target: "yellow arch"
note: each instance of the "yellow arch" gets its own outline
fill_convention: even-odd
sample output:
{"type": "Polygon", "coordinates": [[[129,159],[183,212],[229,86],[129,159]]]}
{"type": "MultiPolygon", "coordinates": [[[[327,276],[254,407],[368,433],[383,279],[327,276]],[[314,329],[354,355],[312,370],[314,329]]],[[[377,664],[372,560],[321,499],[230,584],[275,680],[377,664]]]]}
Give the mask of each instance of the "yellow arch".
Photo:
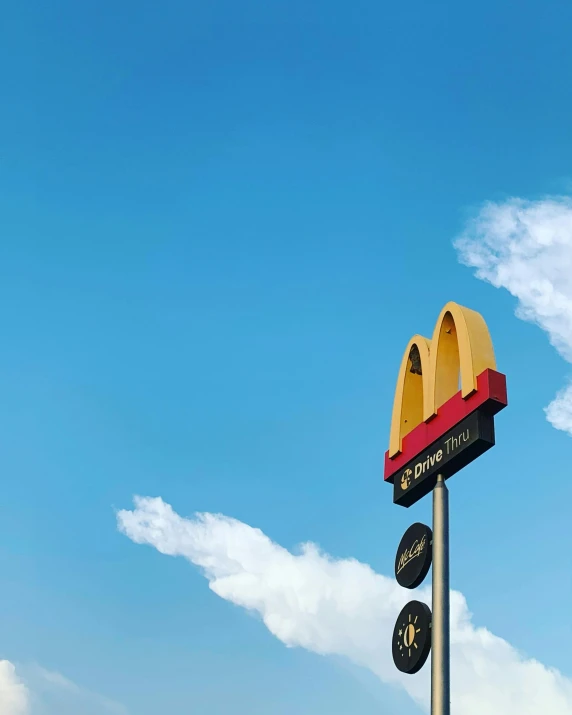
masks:
{"type": "Polygon", "coordinates": [[[398,376],[394,399],[390,433],[389,457],[393,456],[401,451],[401,444],[403,437],[424,420],[429,418],[433,414],[432,407],[432,391],[430,355],[430,340],[420,335],[415,335],[409,342],[403,356],[398,376]],[[415,347],[418,351],[421,370],[421,375],[413,371],[412,351],[415,347]]]}
{"type": "Polygon", "coordinates": [[[492,342],[488,328],[482,316],[477,312],[449,301],[443,309],[437,321],[431,343],[431,368],[432,414],[436,414],[438,408],[459,391],[459,374],[461,383],[460,388],[464,399],[469,396],[477,389],[477,376],[487,368],[496,369],[496,364],[492,342]]]}
{"type": "Polygon", "coordinates": [[[402,438],[423,421],[429,420],[446,401],[459,391],[459,376],[460,376],[462,398],[468,398],[476,389],[478,375],[487,368],[497,369],[492,342],[486,323],[479,313],[450,301],[442,310],[436,323],[431,341],[417,334],[410,340],[402,360],[396,386],[390,432],[389,458],[401,452],[402,438]],[[418,376],[412,368],[411,351],[414,346],[418,349],[422,374],[418,376]]]}

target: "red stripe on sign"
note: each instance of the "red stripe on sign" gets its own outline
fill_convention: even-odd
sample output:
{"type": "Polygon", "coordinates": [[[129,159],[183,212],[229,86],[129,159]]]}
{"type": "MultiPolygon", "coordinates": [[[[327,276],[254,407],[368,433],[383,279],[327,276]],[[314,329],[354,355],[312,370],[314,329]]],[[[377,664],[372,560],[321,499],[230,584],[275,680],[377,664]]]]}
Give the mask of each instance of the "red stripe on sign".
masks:
{"type": "Polygon", "coordinates": [[[479,407],[483,406],[494,415],[507,406],[506,375],[487,368],[477,378],[477,390],[464,400],[460,391],[439,408],[436,415],[427,422],[423,422],[416,427],[402,439],[402,451],[392,459],[385,452],[384,481],[393,482],[393,476],[412,459],[414,459],[430,445],[479,407]]]}

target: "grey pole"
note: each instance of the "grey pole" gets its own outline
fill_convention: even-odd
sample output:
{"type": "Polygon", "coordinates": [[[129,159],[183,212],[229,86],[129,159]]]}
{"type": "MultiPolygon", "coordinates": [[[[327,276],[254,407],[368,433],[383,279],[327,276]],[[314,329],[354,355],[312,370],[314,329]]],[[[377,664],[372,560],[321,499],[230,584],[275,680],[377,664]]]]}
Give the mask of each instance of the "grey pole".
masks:
{"type": "Polygon", "coordinates": [[[438,474],[436,486],[433,491],[433,527],[432,564],[433,568],[432,581],[432,630],[431,693],[431,715],[450,715],[450,615],[449,592],[449,515],[448,490],[443,476],[438,474]]]}

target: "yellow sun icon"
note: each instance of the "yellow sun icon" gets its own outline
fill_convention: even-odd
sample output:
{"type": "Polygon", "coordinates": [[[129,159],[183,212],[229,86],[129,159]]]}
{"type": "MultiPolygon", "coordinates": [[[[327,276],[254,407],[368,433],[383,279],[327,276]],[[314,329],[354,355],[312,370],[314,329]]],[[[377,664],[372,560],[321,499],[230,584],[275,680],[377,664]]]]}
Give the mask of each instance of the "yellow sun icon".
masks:
{"type": "MultiPolygon", "coordinates": [[[[411,615],[409,615],[409,622],[403,624],[399,631],[399,639],[402,641],[399,646],[400,651],[402,651],[404,646],[410,657],[412,652],[411,649],[419,649],[416,640],[417,634],[420,633],[421,629],[416,627],[417,617],[412,621],[411,615]]],[[[404,655],[405,651],[401,653],[404,655]]]]}

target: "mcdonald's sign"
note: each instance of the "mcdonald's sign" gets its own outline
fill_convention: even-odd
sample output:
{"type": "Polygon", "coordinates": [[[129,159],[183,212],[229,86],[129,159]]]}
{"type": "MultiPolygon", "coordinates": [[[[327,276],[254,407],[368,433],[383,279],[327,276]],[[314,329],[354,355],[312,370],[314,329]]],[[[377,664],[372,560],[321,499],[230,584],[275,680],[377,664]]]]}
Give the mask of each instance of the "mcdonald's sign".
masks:
{"type": "Polygon", "coordinates": [[[494,415],[507,405],[506,377],[497,371],[492,341],[486,324],[481,314],[449,301],[439,315],[431,340],[415,334],[408,343],[402,359],[396,386],[390,430],[389,448],[385,455],[384,480],[394,484],[394,502],[407,507],[432,490],[439,474],[449,477],[494,445],[494,415]]]}

